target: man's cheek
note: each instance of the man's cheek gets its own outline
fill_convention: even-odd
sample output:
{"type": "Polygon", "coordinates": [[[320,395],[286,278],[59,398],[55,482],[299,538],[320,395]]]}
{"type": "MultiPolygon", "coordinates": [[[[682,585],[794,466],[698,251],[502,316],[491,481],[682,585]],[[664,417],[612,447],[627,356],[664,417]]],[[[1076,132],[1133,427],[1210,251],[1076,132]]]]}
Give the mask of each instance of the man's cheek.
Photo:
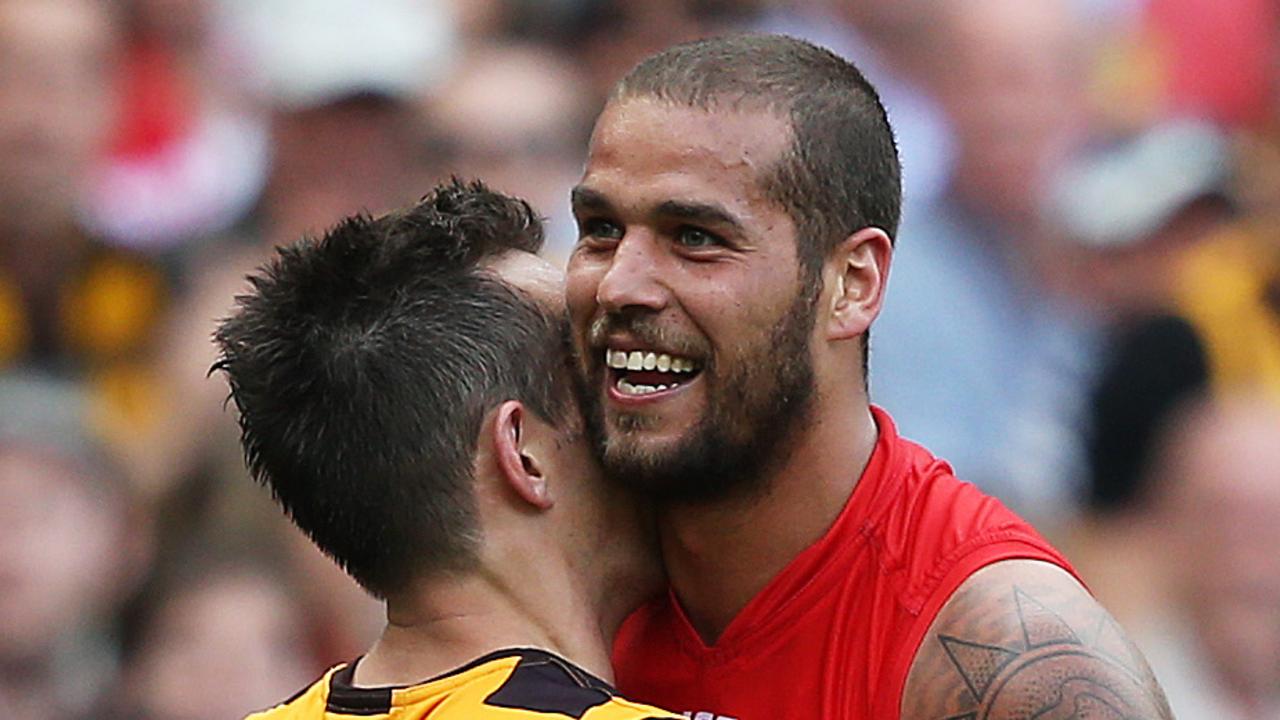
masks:
{"type": "Polygon", "coordinates": [[[598,286],[598,279],[595,274],[582,267],[580,262],[570,259],[567,269],[565,283],[566,300],[570,313],[576,324],[583,322],[584,317],[588,316],[592,311],[598,286]]]}

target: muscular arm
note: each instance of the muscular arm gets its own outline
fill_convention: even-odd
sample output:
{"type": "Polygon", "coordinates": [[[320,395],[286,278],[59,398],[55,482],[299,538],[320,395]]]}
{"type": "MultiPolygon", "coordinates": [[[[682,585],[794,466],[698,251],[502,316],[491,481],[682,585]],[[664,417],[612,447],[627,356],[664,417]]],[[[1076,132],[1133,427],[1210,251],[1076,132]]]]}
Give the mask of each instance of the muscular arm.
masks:
{"type": "Polygon", "coordinates": [[[1168,704],[1145,660],[1106,611],[1065,571],[1041,561],[1015,560],[992,564],[965,581],[934,620],[911,666],[902,701],[901,720],[1173,720],[1168,704]]]}

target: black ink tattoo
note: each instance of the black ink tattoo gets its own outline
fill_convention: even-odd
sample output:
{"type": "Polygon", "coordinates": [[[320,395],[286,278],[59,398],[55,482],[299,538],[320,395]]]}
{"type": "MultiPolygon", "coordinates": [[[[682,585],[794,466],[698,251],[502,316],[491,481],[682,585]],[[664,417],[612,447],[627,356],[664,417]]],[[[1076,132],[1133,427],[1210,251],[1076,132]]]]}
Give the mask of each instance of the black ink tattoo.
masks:
{"type": "Polygon", "coordinates": [[[1113,620],[1102,610],[1098,622],[1085,634],[1078,634],[1060,616],[1018,588],[1013,591],[1022,632],[1021,644],[1013,647],[975,643],[944,634],[937,638],[974,699],[975,708],[945,720],[1154,720],[1163,716],[1161,702],[1151,694],[1139,668],[1145,667],[1136,651],[1113,620]]]}

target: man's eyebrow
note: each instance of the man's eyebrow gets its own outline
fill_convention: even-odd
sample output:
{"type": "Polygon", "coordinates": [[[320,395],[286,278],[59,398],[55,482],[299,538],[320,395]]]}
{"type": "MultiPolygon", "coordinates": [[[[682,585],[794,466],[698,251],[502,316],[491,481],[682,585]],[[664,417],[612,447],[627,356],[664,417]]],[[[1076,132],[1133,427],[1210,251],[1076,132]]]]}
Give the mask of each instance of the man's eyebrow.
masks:
{"type": "MultiPolygon", "coordinates": [[[[720,204],[675,200],[668,200],[659,204],[653,211],[655,217],[674,219],[701,224],[722,226],[739,233],[744,231],[742,223],[731,213],[720,204]]],[[[613,206],[603,193],[584,186],[577,186],[571,190],[571,201],[574,211],[588,211],[613,213],[613,206]]]]}
{"type": "Polygon", "coordinates": [[[576,210],[611,211],[612,206],[606,197],[598,191],[582,186],[575,186],[571,192],[571,205],[576,210]]]}
{"type": "Polygon", "coordinates": [[[742,232],[743,228],[741,223],[736,217],[723,207],[717,204],[669,200],[657,206],[655,214],[661,217],[669,217],[704,224],[711,224],[726,227],[738,232],[742,232]]]}

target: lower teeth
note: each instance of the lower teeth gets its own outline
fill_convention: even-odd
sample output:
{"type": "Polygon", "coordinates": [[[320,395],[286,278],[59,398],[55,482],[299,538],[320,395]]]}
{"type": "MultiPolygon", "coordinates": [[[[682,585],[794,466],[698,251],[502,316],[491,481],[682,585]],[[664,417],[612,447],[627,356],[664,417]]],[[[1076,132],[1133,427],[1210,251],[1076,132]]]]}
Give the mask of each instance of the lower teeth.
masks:
{"type": "Polygon", "coordinates": [[[639,396],[667,390],[675,387],[676,384],[667,385],[665,384],[653,385],[633,384],[623,378],[617,382],[617,387],[623,394],[639,396]]]}

